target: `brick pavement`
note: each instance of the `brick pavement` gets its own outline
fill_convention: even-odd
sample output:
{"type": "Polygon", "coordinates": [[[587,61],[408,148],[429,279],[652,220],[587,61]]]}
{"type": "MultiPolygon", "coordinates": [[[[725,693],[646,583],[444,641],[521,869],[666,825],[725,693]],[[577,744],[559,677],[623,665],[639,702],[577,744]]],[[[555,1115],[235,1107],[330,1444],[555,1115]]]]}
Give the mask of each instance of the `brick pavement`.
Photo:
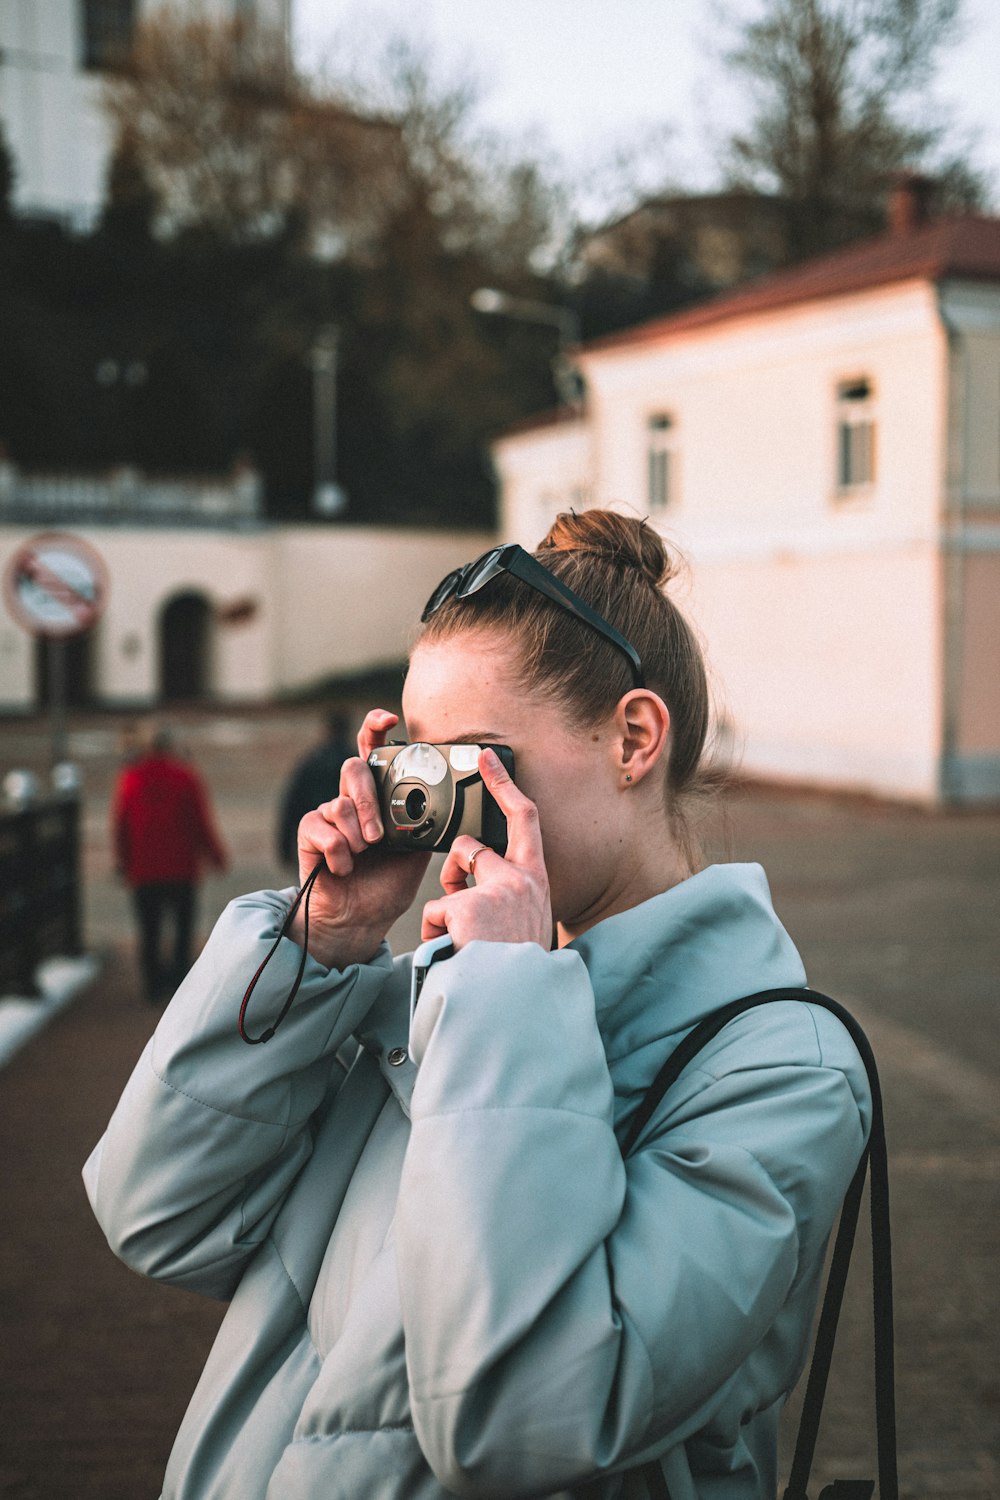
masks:
{"type": "Polygon", "coordinates": [[[139,1500],[156,1496],[171,1441],[222,1313],[221,1306],[170,1288],[154,1286],[128,1271],[110,1253],[87,1203],[80,1175],[81,1164],[98,1138],[158,1014],[135,996],[132,965],[112,951],[97,982],[13,1059],[0,1076],[0,1159],[4,1164],[4,1233],[0,1242],[0,1302],[3,1306],[0,1369],[4,1413],[0,1439],[0,1494],[7,1500],[139,1500]]]}

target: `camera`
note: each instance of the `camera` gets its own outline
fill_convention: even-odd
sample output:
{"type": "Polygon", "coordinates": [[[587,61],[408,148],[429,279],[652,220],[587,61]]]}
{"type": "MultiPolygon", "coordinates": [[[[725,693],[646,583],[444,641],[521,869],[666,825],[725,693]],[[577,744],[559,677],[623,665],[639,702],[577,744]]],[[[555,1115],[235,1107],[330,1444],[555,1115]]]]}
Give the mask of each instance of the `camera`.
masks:
{"type": "MultiPolygon", "coordinates": [[[[396,851],[446,852],[459,834],[468,834],[502,855],[507,849],[507,828],[505,816],[485,786],[478,768],[479,744],[390,743],[371,752],[367,762],[376,782],[385,833],[384,843],[396,851]]],[[[512,777],[515,758],[509,746],[489,745],[512,777]]]]}

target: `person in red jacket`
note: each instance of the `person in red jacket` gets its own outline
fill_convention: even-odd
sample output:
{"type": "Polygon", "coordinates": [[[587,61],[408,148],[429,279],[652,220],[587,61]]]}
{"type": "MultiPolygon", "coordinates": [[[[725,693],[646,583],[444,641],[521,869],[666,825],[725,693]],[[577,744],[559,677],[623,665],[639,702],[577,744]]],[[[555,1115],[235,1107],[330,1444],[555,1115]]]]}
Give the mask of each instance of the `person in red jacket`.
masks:
{"type": "Polygon", "coordinates": [[[114,790],[112,820],[117,869],[132,890],[140,941],[140,962],[146,998],[154,1004],[171,994],[190,967],[197,883],[204,862],[224,871],[228,863],[226,851],[216,829],[205,784],[193,768],[171,752],[171,735],[164,726],[147,726],[139,754],[121,769],[114,790]],[[173,943],[169,959],[162,956],[165,917],[173,921],[173,943]]]}

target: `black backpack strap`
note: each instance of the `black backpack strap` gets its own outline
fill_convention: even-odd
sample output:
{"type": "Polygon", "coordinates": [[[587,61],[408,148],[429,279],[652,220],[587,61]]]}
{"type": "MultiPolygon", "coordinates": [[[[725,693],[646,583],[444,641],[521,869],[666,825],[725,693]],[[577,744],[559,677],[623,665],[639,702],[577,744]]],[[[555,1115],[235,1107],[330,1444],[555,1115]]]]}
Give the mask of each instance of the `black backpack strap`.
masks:
{"type": "MultiPolygon", "coordinates": [[[[872,1238],[876,1424],[880,1500],[898,1500],[895,1412],[892,1285],[888,1173],[881,1088],[873,1052],[864,1031],[849,1011],[826,995],[804,987],[769,990],[734,1001],[705,1018],[684,1037],[653,1080],[629,1126],[621,1147],[623,1158],[634,1147],[668,1090],[699,1051],[732,1020],[754,1006],[782,1001],[809,1002],[826,1008],[840,1020],[856,1045],[868,1075],[873,1110],[870,1134],[842,1207],[805,1395],[790,1476],[783,1500],[808,1500],[807,1490],[865,1179],[871,1169],[870,1200],[872,1238]]],[[[652,1500],[671,1500],[659,1462],[652,1461],[641,1468],[652,1500]]],[[[848,1486],[859,1500],[867,1500],[875,1486],[872,1481],[836,1482],[845,1500],[848,1486]]]]}

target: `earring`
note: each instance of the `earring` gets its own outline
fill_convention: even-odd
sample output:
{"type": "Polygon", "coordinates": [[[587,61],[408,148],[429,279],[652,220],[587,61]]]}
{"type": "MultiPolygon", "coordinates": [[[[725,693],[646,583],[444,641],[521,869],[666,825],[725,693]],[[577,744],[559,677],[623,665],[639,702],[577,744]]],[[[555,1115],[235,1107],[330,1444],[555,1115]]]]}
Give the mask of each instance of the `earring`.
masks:
{"type": "Polygon", "coordinates": [[[626,783],[632,783],[632,776],[630,773],[626,773],[625,778],[624,777],[626,783]]]}

